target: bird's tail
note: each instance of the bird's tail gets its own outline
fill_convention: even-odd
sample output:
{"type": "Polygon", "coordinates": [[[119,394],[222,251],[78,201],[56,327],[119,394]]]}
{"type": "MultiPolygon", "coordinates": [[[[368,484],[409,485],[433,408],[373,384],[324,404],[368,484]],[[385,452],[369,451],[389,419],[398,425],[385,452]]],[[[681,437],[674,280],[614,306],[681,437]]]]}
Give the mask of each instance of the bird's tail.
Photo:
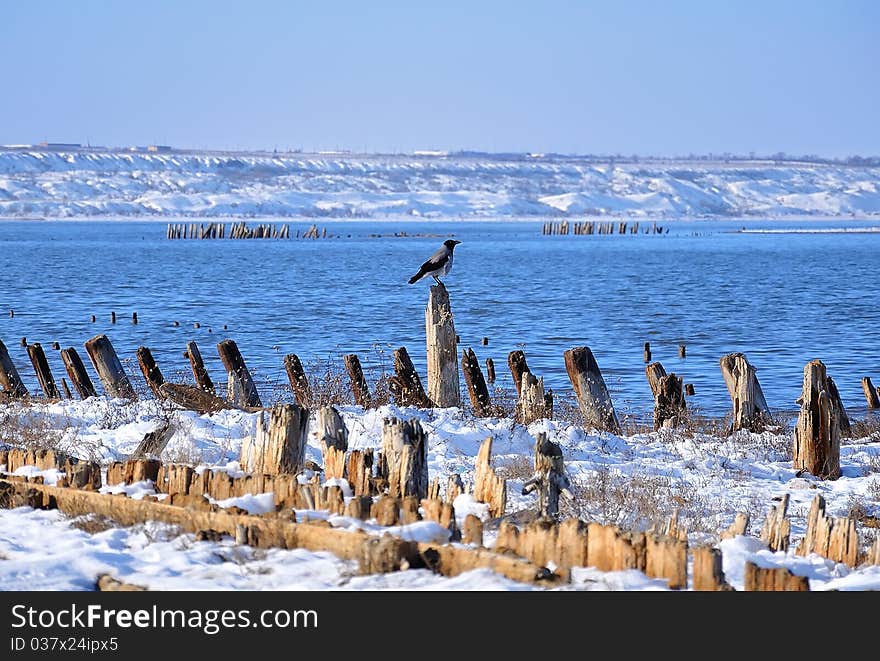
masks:
{"type": "Polygon", "coordinates": [[[419,280],[423,275],[423,272],[420,271],[409,279],[408,282],[409,284],[413,284],[419,280]]]}

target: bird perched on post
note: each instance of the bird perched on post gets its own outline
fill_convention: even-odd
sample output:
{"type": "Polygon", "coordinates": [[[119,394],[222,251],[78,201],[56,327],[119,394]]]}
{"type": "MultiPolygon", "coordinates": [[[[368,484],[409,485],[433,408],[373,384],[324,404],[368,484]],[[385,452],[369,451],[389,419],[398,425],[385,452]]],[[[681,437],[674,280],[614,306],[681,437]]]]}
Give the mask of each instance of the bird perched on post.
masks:
{"type": "Polygon", "coordinates": [[[439,249],[425,262],[421,266],[418,272],[408,280],[409,284],[413,284],[428,274],[435,279],[438,284],[442,284],[439,277],[444,276],[450,272],[453,264],[453,253],[455,246],[462,242],[450,239],[443,242],[443,246],[439,249]]]}

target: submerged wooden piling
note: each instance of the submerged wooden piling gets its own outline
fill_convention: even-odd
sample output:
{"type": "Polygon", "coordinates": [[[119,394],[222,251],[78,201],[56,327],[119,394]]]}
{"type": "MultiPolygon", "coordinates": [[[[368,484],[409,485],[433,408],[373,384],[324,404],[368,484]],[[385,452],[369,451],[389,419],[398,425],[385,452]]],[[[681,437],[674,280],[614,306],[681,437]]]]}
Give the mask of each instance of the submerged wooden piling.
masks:
{"type": "Polygon", "coordinates": [[[45,395],[48,399],[60,399],[60,393],[56,384],[44,352],[40,343],[33,343],[27,346],[27,352],[36,374],[39,384],[45,395]]]}
{"type": "Polygon", "coordinates": [[[20,376],[11,358],[5,345],[0,340],[0,386],[4,392],[13,397],[24,397],[28,395],[28,391],[21,380],[20,376]]]}
{"type": "Polygon", "coordinates": [[[812,475],[821,479],[835,479],[840,477],[840,434],[839,413],[830,396],[826,366],[819,360],[812,360],[805,366],[802,393],[798,401],[802,405],[794,432],[793,455],[793,469],[807,471],[812,475]]]}
{"type": "Polygon", "coordinates": [[[137,396],[109,339],[106,335],[102,334],[92,338],[85,343],[85,349],[103,385],[108,396],[136,400],[137,396]]]}
{"type": "Polygon", "coordinates": [[[60,354],[68,375],[73,385],[82,400],[97,396],[97,392],[92,382],[78,353],[74,347],[69,347],[62,350],[60,354]]]}
{"type": "Polygon", "coordinates": [[[296,354],[286,354],[283,361],[290,385],[298,404],[303,407],[309,408],[311,405],[311,390],[309,382],[299,358],[296,354]]]}
{"type": "Polygon", "coordinates": [[[435,406],[442,408],[461,406],[455,327],[448,292],[443,283],[430,286],[429,298],[425,313],[426,323],[427,367],[428,396],[435,406]]]}
{"type": "Polygon", "coordinates": [[[236,344],[232,339],[226,339],[217,344],[217,350],[228,376],[228,397],[235,405],[253,407],[262,407],[262,403],[259,395],[250,373],[236,344]]]}
{"type": "Polygon", "coordinates": [[[611,398],[597,363],[589,347],[583,346],[567,350],[564,354],[566,370],[574,388],[579,407],[585,419],[588,426],[618,434],[620,433],[620,427],[611,398]]]}

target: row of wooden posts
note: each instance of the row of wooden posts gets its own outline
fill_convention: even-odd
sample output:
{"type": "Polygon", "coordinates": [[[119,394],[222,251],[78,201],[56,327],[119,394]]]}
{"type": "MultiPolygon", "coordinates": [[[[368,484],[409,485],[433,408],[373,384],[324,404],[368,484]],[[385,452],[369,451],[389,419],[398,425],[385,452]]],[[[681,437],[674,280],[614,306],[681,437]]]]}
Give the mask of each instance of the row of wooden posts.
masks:
{"type": "MultiPolygon", "coordinates": [[[[250,227],[245,221],[230,224],[228,232],[226,223],[216,222],[206,223],[176,223],[167,225],[166,238],[171,239],[222,239],[227,237],[233,239],[291,239],[290,225],[286,224],[260,224],[250,227]]],[[[303,231],[297,230],[294,235],[297,238],[328,238],[327,227],[320,229],[313,223],[308,229],[303,231]]]]}
{"type": "MultiPolygon", "coordinates": [[[[571,235],[615,234],[638,234],[640,227],[639,222],[628,223],[627,221],[606,221],[602,222],[596,221],[572,222],[566,221],[547,221],[542,226],[542,235],[571,235]]],[[[649,226],[642,227],[642,234],[663,234],[665,229],[654,222],[649,226]]],[[[665,233],[670,232],[667,227],[665,233]]]]}
{"type": "MultiPolygon", "coordinates": [[[[431,286],[426,310],[427,390],[423,386],[404,346],[394,352],[395,375],[389,379],[389,388],[399,406],[460,407],[460,369],[474,413],[482,418],[496,414],[482,370],[473,348],[463,349],[459,365],[457,339],[448,291],[443,284],[431,286]]],[[[839,477],[839,437],[850,432],[850,424],[835,384],[821,361],[813,360],[805,368],[800,413],[794,433],[793,458],[795,468],[823,478],[839,477]]],[[[136,354],[143,376],[156,398],[166,398],[201,413],[233,407],[262,408],[261,398],[235,342],[229,339],[218,342],[217,350],[228,377],[225,397],[218,396],[195,342],[187,343],[187,353],[197,386],[166,382],[148,347],[138,347],[136,354]]],[[[601,371],[589,347],[575,347],[564,352],[565,367],[587,427],[614,433],[622,431],[601,371]]],[[[741,352],[721,357],[720,367],[733,404],[732,430],[762,431],[773,420],[753,367],[741,352]]],[[[523,351],[510,352],[508,362],[517,392],[516,420],[525,424],[553,415],[553,393],[529,370],[523,351]]],[[[673,428],[685,421],[687,409],[682,378],[668,373],[658,361],[646,365],[646,376],[655,400],[654,429],[673,428]]],[[[136,398],[136,394],[107,336],[99,334],[85,343],[86,351],[109,397],[136,398]]],[[[309,382],[297,354],[288,354],[283,361],[297,403],[307,408],[313,405],[309,382]]],[[[97,394],[74,347],[60,351],[70,382],[82,398],[97,394]]],[[[373,399],[357,354],[347,354],[343,359],[356,404],[369,408],[373,399]]],[[[27,344],[27,351],[46,398],[60,398],[60,393],[40,344],[27,344]]],[[[0,387],[12,397],[28,394],[4,346],[0,341],[0,387]]],[[[489,384],[495,380],[495,364],[488,358],[486,366],[489,384]]],[[[868,395],[874,391],[869,377],[862,381],[868,395]]],[[[61,380],[66,397],[72,392],[65,379],[61,380]]],[[[645,358],[650,360],[650,348],[646,343],[645,358]]],[[[678,355],[684,355],[685,347],[681,344],[678,355]]]]}

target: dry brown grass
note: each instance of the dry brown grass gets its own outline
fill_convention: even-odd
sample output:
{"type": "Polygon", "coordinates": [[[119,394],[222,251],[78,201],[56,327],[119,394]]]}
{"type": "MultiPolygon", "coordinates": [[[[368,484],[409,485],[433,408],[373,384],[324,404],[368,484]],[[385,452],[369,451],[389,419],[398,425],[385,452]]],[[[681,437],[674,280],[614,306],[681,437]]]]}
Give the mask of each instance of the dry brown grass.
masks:
{"type": "Polygon", "coordinates": [[[90,534],[96,534],[113,528],[120,527],[114,521],[104,516],[93,514],[86,514],[70,518],[69,522],[71,526],[90,534]]]}

